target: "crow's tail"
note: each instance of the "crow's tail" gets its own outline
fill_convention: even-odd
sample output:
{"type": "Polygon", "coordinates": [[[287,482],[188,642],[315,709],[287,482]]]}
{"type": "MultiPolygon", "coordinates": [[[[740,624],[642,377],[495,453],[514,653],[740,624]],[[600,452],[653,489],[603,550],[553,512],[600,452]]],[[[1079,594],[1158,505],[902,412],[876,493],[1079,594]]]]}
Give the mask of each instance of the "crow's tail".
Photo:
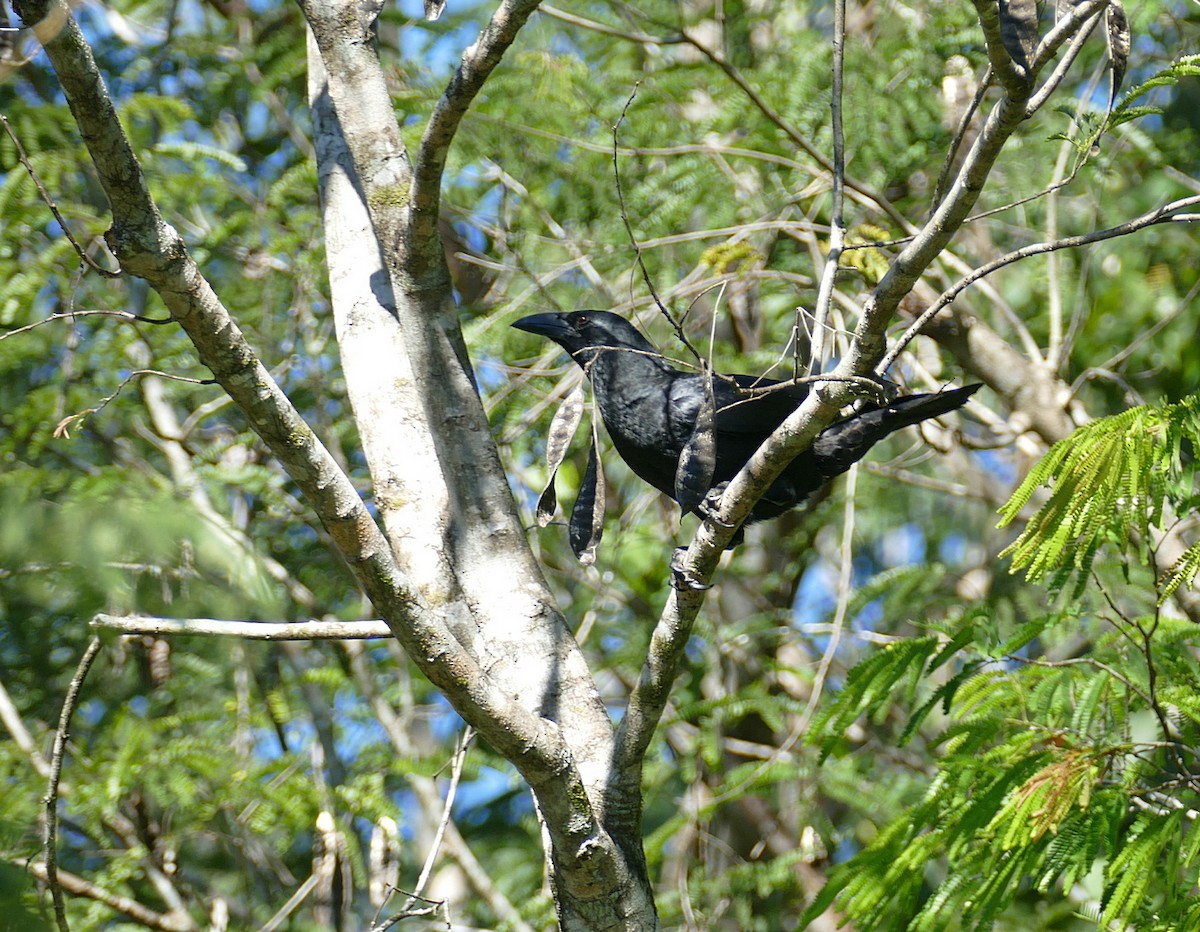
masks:
{"type": "Polygon", "coordinates": [[[907,426],[948,413],[962,406],[982,385],[974,384],[961,388],[937,393],[912,395],[899,398],[885,406],[867,409],[843,421],[833,424],[818,436],[812,449],[819,471],[827,478],[839,475],[864,456],[872,446],[890,434],[907,426]]]}

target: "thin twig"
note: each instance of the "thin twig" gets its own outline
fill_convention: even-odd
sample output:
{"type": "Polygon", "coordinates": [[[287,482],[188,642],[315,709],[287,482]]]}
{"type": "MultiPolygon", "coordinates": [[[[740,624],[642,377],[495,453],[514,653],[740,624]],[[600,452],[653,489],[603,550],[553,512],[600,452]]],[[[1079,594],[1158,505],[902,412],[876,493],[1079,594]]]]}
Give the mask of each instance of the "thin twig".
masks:
{"type": "Polygon", "coordinates": [[[1079,657],[1050,660],[1026,657],[1010,654],[1002,658],[1007,662],[1045,668],[1057,668],[1071,666],[1088,666],[1103,671],[1124,685],[1131,691],[1135,693],[1149,705],[1154,705],[1153,701],[1147,693],[1121,672],[1113,667],[1092,657],[1079,657]]]}
{"type": "Polygon", "coordinates": [[[913,322],[888,353],[876,369],[877,374],[884,374],[904,349],[938,313],[950,304],[968,287],[976,281],[1005,266],[1029,257],[1067,248],[1073,248],[1126,235],[1157,224],[1167,222],[1191,222],[1192,216],[1180,213],[1185,209],[1200,204],[1200,195],[1174,201],[1146,214],[1116,226],[1091,233],[1033,244],[1010,252],[978,268],[948,289],[913,322]]]}
{"type": "Polygon", "coordinates": [[[78,317],[95,316],[106,316],[115,317],[121,320],[131,322],[139,322],[157,325],[174,323],[174,319],[170,317],[164,318],[155,318],[138,315],[123,311],[97,309],[93,310],[74,310],[67,312],[53,314],[32,323],[0,333],[0,341],[31,331],[44,325],[63,320],[72,320],[78,317]]]}
{"type": "Polygon", "coordinates": [[[629,239],[634,251],[635,259],[647,288],[659,311],[670,324],[678,338],[703,368],[704,362],[701,355],[688,339],[682,328],[681,324],[668,309],[660,298],[654,286],[643,258],[642,251],[631,225],[625,203],[619,168],[618,153],[619,130],[636,96],[638,88],[636,83],[612,129],[613,146],[612,159],[615,186],[619,207],[619,211],[629,239]]]}
{"type": "Polygon", "coordinates": [[[197,379],[151,369],[139,369],[131,372],[120,382],[114,391],[100,401],[97,405],[67,416],[61,419],[54,429],[52,436],[70,438],[69,430],[79,422],[102,410],[118,396],[131,382],[144,375],[153,375],[172,380],[201,385],[217,384],[216,379],[197,379]]]}
{"type": "Polygon", "coordinates": [[[788,757],[792,748],[805,734],[818,705],[830,669],[838,651],[845,628],[853,581],[853,540],[856,510],[856,492],[859,464],[855,463],[847,472],[846,479],[843,529],[840,552],[836,610],[830,628],[829,640],[821,659],[805,709],[784,741],[780,743],[774,754],[736,784],[728,788],[712,801],[716,804],[740,797],[746,788],[755,784],[769,769],[788,757]]]}
{"type": "Polygon", "coordinates": [[[452,814],[454,801],[459,784],[468,749],[475,733],[469,726],[465,726],[452,760],[451,775],[442,815],[416,885],[402,911],[412,906],[415,899],[424,899],[423,894],[432,872],[433,867],[441,850],[442,841],[452,814]]]}
{"type": "MultiPolygon", "coordinates": [[[[806,137],[791,124],[754,88],[738,69],[721,54],[684,32],[683,39],[721,70],[742,92],[768,121],[774,125],[789,138],[792,142],[826,171],[832,173],[833,166],[829,159],[806,137]]],[[[845,176],[844,181],[847,188],[855,191],[877,207],[902,229],[910,229],[911,225],[903,215],[884,195],[852,176],[845,176]]]]}
{"type": "Polygon", "coordinates": [[[832,624],[832,632],[818,668],[802,720],[801,734],[810,722],[822,694],[829,670],[837,652],[845,625],[853,580],[853,540],[856,512],[856,494],[858,467],[857,462],[846,474],[844,514],[841,545],[836,608],[832,624]]]}
{"type": "Polygon", "coordinates": [[[446,900],[435,900],[402,890],[397,892],[405,893],[409,898],[410,905],[392,915],[380,925],[371,927],[368,932],[385,932],[390,929],[404,919],[434,916],[441,909],[446,915],[445,927],[448,932],[452,929],[449,919],[448,906],[446,900]],[[412,905],[417,901],[428,904],[420,908],[412,905]]]}
{"type": "Polygon", "coordinates": [[[87,253],[75,238],[55,202],[43,185],[31,163],[21,142],[5,116],[0,113],[0,123],[15,146],[18,158],[37,188],[40,195],[79,257],[81,261],[105,277],[118,278],[123,274],[120,270],[111,271],[97,264],[87,253]]]}
{"type": "MultiPolygon", "coordinates": [[[[773,164],[797,171],[811,171],[811,166],[782,155],[706,141],[701,143],[686,143],[670,146],[653,147],[647,146],[625,146],[618,149],[621,156],[660,157],[694,154],[717,154],[728,157],[744,158],[773,164]]],[[[597,143],[530,125],[515,122],[472,110],[464,119],[487,123],[511,131],[519,136],[529,136],[548,140],[561,147],[568,147],[607,155],[612,151],[609,143],[597,143]]]]}
{"type": "Polygon", "coordinates": [[[656,46],[680,44],[687,41],[680,35],[659,37],[645,33],[631,33],[603,23],[568,13],[543,3],[539,8],[539,12],[558,20],[602,34],[641,44],[656,46]]]}
{"type": "Polygon", "coordinates": [[[831,123],[833,147],[830,232],[828,251],[821,276],[816,304],[814,310],[814,324],[808,369],[809,375],[821,372],[829,352],[827,323],[829,319],[835,282],[846,233],[844,211],[845,146],[843,120],[843,80],[845,21],[845,0],[834,0],[834,31],[832,39],[832,72],[831,123]]]}
{"type": "MultiPolygon", "coordinates": [[[[1047,260],[1048,317],[1050,322],[1048,344],[1044,359],[1047,372],[1058,373],[1066,351],[1062,289],[1060,279],[1059,257],[1057,253],[1050,253],[1047,260]]],[[[1081,169],[1089,160],[1090,145],[1085,149],[1082,157],[1074,159],[1074,165],[1067,171],[1067,160],[1078,146],[1072,139],[1064,139],[1060,144],[1054,167],[1054,177],[1059,180],[1050,185],[1050,190],[1046,202],[1046,221],[1048,234],[1053,239],[1059,235],[1058,190],[1073,180],[1081,169]]],[[[1075,118],[1077,123],[1089,103],[1104,66],[1098,65],[1088,86],[1080,96],[1076,107],[1075,118]]]]}
{"type": "MultiPolygon", "coordinates": [[[[414,753],[406,723],[412,713],[411,694],[403,690],[399,693],[408,701],[399,711],[381,695],[366,661],[365,647],[357,642],[344,642],[342,647],[349,660],[351,674],[370,706],[396,753],[407,758],[414,753]]],[[[492,875],[484,869],[452,821],[446,824],[443,845],[465,875],[474,895],[485,903],[499,919],[515,932],[533,932],[532,928],[522,920],[516,908],[494,884],[492,875]]],[[[407,779],[423,811],[431,819],[442,803],[433,778],[410,772],[407,779]]]]}
{"type": "MultiPolygon", "coordinates": [[[[1081,24],[1075,32],[1070,35],[1068,49],[1039,89],[1032,95],[1026,106],[1026,113],[1031,116],[1040,109],[1059,86],[1077,57],[1086,41],[1101,19],[1101,12],[1097,9],[1093,13],[1081,17],[1081,24]]],[[[1056,30],[1047,35],[1046,47],[1054,49],[1049,54],[1057,54],[1057,46],[1051,46],[1050,41],[1056,30]]]]}
{"type": "Polygon", "coordinates": [[[978,112],[987,90],[991,87],[993,74],[989,64],[977,85],[972,100],[960,118],[937,180],[931,206],[931,214],[945,197],[952,170],[974,116],[978,112]]]}
{"type": "Polygon", "coordinates": [[[101,640],[94,636],[80,660],[76,671],[69,684],[64,700],[52,748],[47,793],[43,800],[45,825],[43,839],[43,855],[46,868],[46,881],[51,893],[56,920],[60,932],[70,932],[65,910],[65,900],[62,887],[58,877],[56,844],[58,823],[57,810],[60,780],[69,734],[70,723],[84,681],[101,648],[101,640]]]}

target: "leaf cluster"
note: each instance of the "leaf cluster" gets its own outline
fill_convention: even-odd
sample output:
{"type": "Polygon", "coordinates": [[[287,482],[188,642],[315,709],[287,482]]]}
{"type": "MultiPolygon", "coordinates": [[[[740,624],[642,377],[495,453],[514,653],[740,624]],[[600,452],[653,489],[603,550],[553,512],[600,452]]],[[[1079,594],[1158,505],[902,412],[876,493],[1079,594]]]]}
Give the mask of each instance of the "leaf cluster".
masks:
{"type": "MultiPolygon", "coordinates": [[[[1177,403],[1139,406],[1086,425],[1052,447],[1023,480],[1001,512],[1001,527],[1019,516],[1039,489],[1050,485],[1051,491],[1016,539],[1002,554],[1012,556],[1012,571],[1025,570],[1027,579],[1038,580],[1050,573],[1055,587],[1074,575],[1078,592],[1083,586],[1101,547],[1108,544],[1122,550],[1129,546],[1144,560],[1149,556],[1151,536],[1175,520],[1196,510],[1195,453],[1200,436],[1200,396],[1191,395],[1177,403]]],[[[1181,584],[1191,583],[1200,567],[1200,544],[1192,544],[1159,581],[1159,603],[1169,597],[1181,584]]]]}

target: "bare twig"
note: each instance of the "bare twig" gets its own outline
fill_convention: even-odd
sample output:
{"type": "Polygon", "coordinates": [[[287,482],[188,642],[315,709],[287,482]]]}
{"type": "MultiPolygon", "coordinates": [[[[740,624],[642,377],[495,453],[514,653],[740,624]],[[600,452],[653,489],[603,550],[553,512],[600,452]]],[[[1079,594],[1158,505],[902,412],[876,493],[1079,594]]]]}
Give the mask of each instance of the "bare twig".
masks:
{"type": "Polygon", "coordinates": [[[217,384],[215,379],[199,379],[177,375],[157,370],[147,369],[139,369],[131,372],[120,382],[115,390],[105,397],[96,405],[61,419],[54,429],[52,436],[69,438],[69,430],[91,415],[100,412],[119,395],[126,386],[141,376],[152,375],[172,380],[201,385],[208,385],[217,384]]]}
{"type": "Polygon", "coordinates": [[[417,918],[434,916],[441,910],[445,916],[445,927],[447,932],[451,932],[452,928],[449,918],[448,905],[445,900],[435,900],[405,891],[398,891],[406,894],[409,898],[409,905],[386,919],[382,924],[372,926],[368,932],[385,932],[403,920],[409,918],[417,918]],[[424,903],[424,906],[415,906],[416,902],[424,903]]]}
{"type": "Polygon", "coordinates": [[[637,94],[637,85],[635,85],[612,128],[613,147],[612,158],[615,188],[618,200],[619,211],[631,244],[634,250],[635,260],[641,272],[645,284],[655,304],[665,319],[669,322],[677,337],[703,368],[704,362],[701,355],[688,339],[680,322],[663,303],[651,279],[631,224],[625,204],[617,154],[620,128],[637,94]]]}
{"type": "MultiPolygon", "coordinates": [[[[653,147],[641,146],[623,146],[617,151],[623,156],[663,157],[692,154],[717,154],[728,157],[742,158],[774,164],[797,171],[808,171],[811,167],[797,160],[779,154],[725,145],[711,140],[699,143],[686,143],[670,146],[653,147]]],[[[548,140],[562,146],[608,155],[612,151],[609,143],[596,143],[529,125],[518,123],[479,112],[470,112],[466,119],[484,122],[510,130],[522,136],[530,136],[548,140]]],[[[543,5],[540,9],[543,13],[547,9],[543,5]]]]}
{"type": "Polygon", "coordinates": [[[47,793],[43,800],[45,824],[43,838],[43,853],[48,885],[52,896],[56,921],[60,932],[69,932],[70,927],[66,918],[64,892],[58,876],[56,847],[58,820],[57,809],[60,779],[69,735],[70,722],[84,681],[101,648],[101,640],[95,636],[86,649],[69,684],[64,700],[52,748],[47,793]]]}
{"type": "Polygon", "coordinates": [[[936,209],[945,196],[946,188],[959,152],[965,139],[971,123],[980,106],[987,91],[991,87],[993,74],[989,64],[977,85],[971,102],[961,115],[937,180],[932,201],[932,208],[936,209]]]}
{"type": "Polygon", "coordinates": [[[155,318],[138,315],[123,311],[95,309],[93,310],[74,310],[67,312],[53,314],[32,323],[0,333],[0,341],[28,332],[50,323],[65,320],[73,320],[78,317],[95,316],[103,316],[114,317],[122,321],[147,323],[157,325],[169,324],[174,322],[172,318],[155,318]]]}
{"type": "Polygon", "coordinates": [[[18,158],[37,188],[37,190],[82,262],[105,277],[116,278],[123,274],[120,270],[114,271],[106,269],[95,262],[76,239],[57,205],[42,183],[30,161],[22,144],[6,117],[0,113],[0,123],[15,146],[18,158]]]}
{"type": "Polygon", "coordinates": [[[1067,248],[1074,248],[1126,235],[1160,223],[1169,222],[1192,222],[1193,216],[1183,212],[1188,208],[1200,205],[1200,195],[1177,200],[1119,225],[1095,232],[1033,244],[1010,252],[978,268],[948,289],[913,322],[876,368],[876,372],[881,375],[893,364],[903,350],[939,312],[950,304],[971,284],[1005,266],[1029,257],[1067,248]]]}
{"type": "Polygon", "coordinates": [[[838,580],[836,611],[832,622],[833,630],[817,671],[802,721],[805,729],[815,712],[833,661],[839,647],[846,620],[853,580],[853,537],[855,525],[858,464],[854,464],[846,474],[845,500],[838,580]]]}
{"type": "MultiPolygon", "coordinates": [[[[446,823],[443,845],[464,873],[475,894],[514,932],[532,932],[532,928],[522,920],[518,911],[495,885],[492,877],[478,860],[454,823],[446,823]]],[[[357,642],[344,642],[343,649],[349,659],[351,673],[396,752],[403,756],[412,756],[414,749],[402,715],[382,696],[373,679],[367,664],[363,646],[357,642]]],[[[434,779],[412,772],[406,779],[430,820],[442,805],[434,779]]]]}
{"type": "Polygon", "coordinates": [[[409,899],[401,911],[409,910],[416,899],[422,899],[427,884],[442,847],[442,840],[451,817],[455,798],[469,746],[474,737],[474,732],[469,726],[465,726],[452,760],[451,774],[442,815],[414,890],[408,894],[409,899]]]}
{"type": "Polygon", "coordinates": [[[591,31],[641,44],[657,46],[680,44],[688,41],[680,35],[656,36],[645,33],[625,31],[596,21],[565,12],[547,4],[542,4],[539,8],[539,12],[556,19],[591,31]]]}
{"type": "Polygon", "coordinates": [[[845,146],[843,122],[843,79],[845,24],[845,0],[834,0],[834,31],[832,39],[832,56],[831,125],[833,140],[832,180],[829,245],[820,281],[814,313],[814,325],[808,370],[810,375],[822,371],[829,352],[829,333],[827,326],[830,316],[833,293],[846,233],[844,211],[845,159],[845,146]]]}

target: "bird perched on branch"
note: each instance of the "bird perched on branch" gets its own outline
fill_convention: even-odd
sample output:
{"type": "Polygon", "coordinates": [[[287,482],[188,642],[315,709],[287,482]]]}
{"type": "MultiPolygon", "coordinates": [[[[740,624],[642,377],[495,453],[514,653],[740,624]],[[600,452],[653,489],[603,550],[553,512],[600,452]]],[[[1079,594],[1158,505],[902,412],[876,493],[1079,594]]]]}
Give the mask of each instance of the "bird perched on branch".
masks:
{"type": "MultiPolygon", "coordinates": [[[[700,514],[706,499],[718,494],[769,436],[808,395],[808,384],[790,384],[772,391],[764,391],[783,382],[747,375],[706,375],[676,370],[631,323],[611,312],[587,310],[570,313],[546,313],[523,317],[511,326],[549,338],[569,353],[589,377],[598,408],[615,448],[635,474],[678,502],[685,511],[700,514]]],[[[813,492],[860,460],[874,445],[896,430],[958,409],[981,386],[977,384],[949,391],[901,397],[882,406],[869,406],[828,427],[789,464],[750,512],[750,522],[776,517],[804,501],[813,492]]]]}

